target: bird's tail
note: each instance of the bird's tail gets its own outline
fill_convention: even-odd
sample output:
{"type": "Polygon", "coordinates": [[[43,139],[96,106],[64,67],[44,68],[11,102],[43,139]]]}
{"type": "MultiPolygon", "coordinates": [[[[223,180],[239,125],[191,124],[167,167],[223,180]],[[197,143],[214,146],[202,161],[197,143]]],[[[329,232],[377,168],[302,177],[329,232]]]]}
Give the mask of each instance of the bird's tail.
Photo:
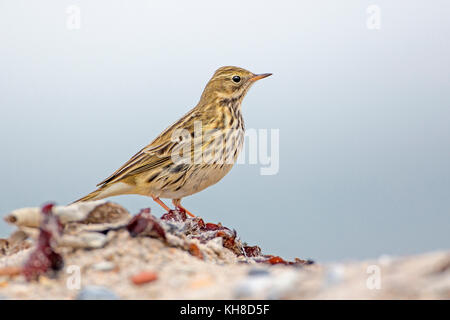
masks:
{"type": "Polygon", "coordinates": [[[112,184],[107,184],[101,185],[98,189],[79,199],[73,202],[74,203],[88,201],[98,200],[113,196],[132,193],[135,191],[135,187],[131,185],[120,182],[116,182],[112,184]]]}
{"type": "Polygon", "coordinates": [[[102,194],[104,190],[101,190],[104,188],[98,188],[98,189],[79,199],[73,202],[73,203],[89,201],[99,200],[104,198],[108,196],[102,195],[102,194]]]}

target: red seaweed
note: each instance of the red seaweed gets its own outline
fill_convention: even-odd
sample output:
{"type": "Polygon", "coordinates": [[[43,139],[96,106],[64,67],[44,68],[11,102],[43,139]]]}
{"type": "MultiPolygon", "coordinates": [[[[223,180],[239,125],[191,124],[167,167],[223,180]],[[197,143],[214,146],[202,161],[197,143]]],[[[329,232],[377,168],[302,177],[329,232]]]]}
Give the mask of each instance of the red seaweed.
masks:
{"type": "Polygon", "coordinates": [[[162,239],[166,240],[165,232],[154,216],[150,212],[150,207],[145,209],[141,209],[140,213],[139,213],[132,218],[126,227],[132,237],[139,236],[137,235],[144,236],[148,236],[162,239]]]}
{"type": "Polygon", "coordinates": [[[261,255],[261,248],[257,246],[244,246],[243,248],[245,253],[247,257],[256,257],[261,255]]]}
{"type": "Polygon", "coordinates": [[[193,219],[196,224],[197,224],[200,229],[204,229],[205,228],[205,224],[203,220],[204,219],[198,218],[200,217],[196,217],[193,219]]]}
{"type": "Polygon", "coordinates": [[[42,207],[41,211],[43,216],[43,220],[40,227],[40,232],[35,250],[31,253],[24,265],[22,272],[26,279],[30,281],[37,278],[41,275],[52,271],[55,272],[60,270],[63,268],[64,264],[62,256],[53,249],[56,247],[57,238],[61,234],[63,227],[57,216],[53,215],[52,209],[54,204],[47,204],[42,207]]]}
{"type": "Polygon", "coordinates": [[[186,212],[185,211],[171,210],[169,212],[162,215],[160,219],[163,220],[169,220],[181,222],[186,220],[187,218],[186,212]]]}
{"type": "Polygon", "coordinates": [[[223,241],[223,246],[231,250],[237,255],[239,256],[243,254],[243,250],[241,246],[238,245],[235,240],[236,240],[237,234],[235,230],[231,231],[227,229],[223,229],[216,232],[215,237],[222,237],[223,241]]]}
{"type": "MultiPolygon", "coordinates": [[[[221,237],[223,247],[232,251],[238,256],[244,256],[256,262],[274,265],[278,264],[296,266],[308,265],[314,262],[310,260],[302,260],[297,258],[293,261],[287,261],[278,256],[270,255],[262,255],[261,247],[243,245],[237,238],[237,234],[235,230],[232,231],[220,223],[205,223],[203,219],[199,217],[189,218],[183,210],[175,209],[164,214],[160,217],[161,222],[166,221],[186,222],[183,232],[192,239],[197,239],[201,243],[205,243],[217,237],[221,237]]],[[[150,209],[144,209],[131,220],[127,228],[132,236],[141,235],[153,236],[165,239],[165,232],[155,217],[150,214],[150,209]]],[[[191,244],[186,249],[192,255],[202,259],[203,255],[197,245],[191,244]]]]}
{"type": "Polygon", "coordinates": [[[282,264],[286,265],[289,263],[280,257],[278,256],[269,256],[267,260],[265,262],[273,265],[276,264],[282,264]]]}
{"type": "Polygon", "coordinates": [[[212,231],[221,230],[225,230],[223,229],[229,230],[229,229],[221,225],[221,223],[216,224],[212,223],[206,223],[204,227],[202,229],[206,230],[207,231],[212,231]]]}

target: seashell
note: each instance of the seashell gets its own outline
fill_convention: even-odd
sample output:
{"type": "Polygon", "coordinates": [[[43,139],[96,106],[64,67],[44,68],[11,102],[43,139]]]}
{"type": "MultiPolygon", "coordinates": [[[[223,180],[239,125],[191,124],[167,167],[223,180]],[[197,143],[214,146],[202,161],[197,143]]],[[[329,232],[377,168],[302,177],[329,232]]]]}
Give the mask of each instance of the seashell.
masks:
{"type": "Polygon", "coordinates": [[[114,270],[115,267],[116,269],[116,265],[112,262],[108,261],[102,261],[92,265],[91,267],[93,270],[100,271],[109,271],[114,270]]]}
{"type": "Polygon", "coordinates": [[[20,226],[39,227],[42,219],[41,216],[41,209],[36,207],[34,208],[23,208],[15,210],[8,214],[4,219],[7,223],[14,224],[20,226]]]}

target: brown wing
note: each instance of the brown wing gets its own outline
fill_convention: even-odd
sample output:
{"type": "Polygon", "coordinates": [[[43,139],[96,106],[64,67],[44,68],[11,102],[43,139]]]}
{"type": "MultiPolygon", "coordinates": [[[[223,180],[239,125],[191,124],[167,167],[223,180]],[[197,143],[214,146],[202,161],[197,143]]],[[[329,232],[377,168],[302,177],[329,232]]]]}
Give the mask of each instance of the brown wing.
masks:
{"type": "Polygon", "coordinates": [[[194,108],[174,124],[165,130],[152,142],[137,153],[110,176],[98,184],[96,186],[103,186],[126,178],[130,176],[172,163],[171,157],[171,153],[174,147],[180,142],[172,141],[172,136],[175,130],[180,129],[186,129],[193,133],[193,124],[197,114],[194,108]]]}

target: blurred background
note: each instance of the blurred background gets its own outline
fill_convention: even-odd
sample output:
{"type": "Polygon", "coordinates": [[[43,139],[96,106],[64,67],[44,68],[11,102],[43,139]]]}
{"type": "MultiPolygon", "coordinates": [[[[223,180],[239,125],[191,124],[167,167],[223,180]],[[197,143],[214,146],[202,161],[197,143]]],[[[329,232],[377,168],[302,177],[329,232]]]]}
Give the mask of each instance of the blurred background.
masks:
{"type": "MultiPolygon", "coordinates": [[[[240,237],[251,245],[260,245],[265,253],[323,261],[361,259],[387,254],[400,255],[450,248],[450,3],[446,1],[403,0],[393,1],[214,1],[48,1],[1,0],[0,5],[0,177],[0,216],[23,206],[37,206],[48,201],[66,204],[94,190],[95,186],[197,103],[204,86],[217,68],[224,65],[236,65],[257,73],[270,72],[275,75],[256,84],[244,100],[243,111],[247,129],[280,129],[279,174],[267,176],[260,175],[260,164],[239,164],[218,184],[184,200],[183,204],[206,221],[222,223],[237,230],[240,237]],[[78,9],[80,25],[72,19],[78,9]]],[[[121,196],[112,199],[135,213],[141,208],[151,206],[153,214],[162,215],[162,209],[151,200],[140,196],[121,196]]],[[[1,220],[0,237],[6,237],[12,229],[1,220]]]]}

